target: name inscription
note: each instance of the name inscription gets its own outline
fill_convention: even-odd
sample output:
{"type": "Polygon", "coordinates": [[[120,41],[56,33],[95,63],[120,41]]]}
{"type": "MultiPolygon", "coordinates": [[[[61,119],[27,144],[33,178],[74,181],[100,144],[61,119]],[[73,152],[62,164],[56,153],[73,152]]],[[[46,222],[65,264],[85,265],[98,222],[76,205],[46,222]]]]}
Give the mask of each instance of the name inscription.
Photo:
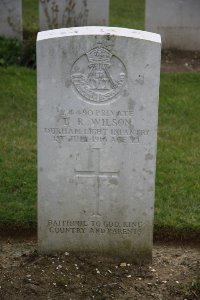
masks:
{"type": "Polygon", "coordinates": [[[115,234],[122,235],[140,235],[142,232],[144,225],[144,223],[140,221],[126,221],[122,222],[114,221],[97,221],[63,220],[55,220],[51,219],[53,220],[48,220],[48,229],[49,233],[54,234],[87,234],[85,233],[94,234],[110,234],[117,235],[115,234]]]}
{"type": "Polygon", "coordinates": [[[135,128],[134,123],[134,110],[121,111],[109,110],[80,110],[76,111],[72,109],[65,110],[63,109],[57,108],[57,113],[55,117],[57,127],[48,127],[44,128],[44,132],[52,137],[55,142],[61,143],[65,141],[68,143],[74,143],[78,142],[83,143],[93,143],[97,142],[106,143],[127,143],[136,144],[140,143],[142,138],[149,135],[149,130],[145,128],[135,128]]]}

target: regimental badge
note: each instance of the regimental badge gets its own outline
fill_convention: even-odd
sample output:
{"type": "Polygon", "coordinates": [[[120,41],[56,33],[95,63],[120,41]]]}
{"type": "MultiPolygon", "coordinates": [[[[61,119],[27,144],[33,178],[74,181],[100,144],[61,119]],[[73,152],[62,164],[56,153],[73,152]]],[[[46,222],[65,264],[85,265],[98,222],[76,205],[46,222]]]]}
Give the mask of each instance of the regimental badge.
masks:
{"type": "Polygon", "coordinates": [[[77,61],[73,64],[71,72],[71,79],[73,83],[75,88],[82,97],[86,100],[97,103],[101,103],[106,102],[110,100],[116,96],[120,91],[124,85],[127,77],[126,69],[122,61],[101,45],[97,45],[96,47],[80,57],[77,61]]]}

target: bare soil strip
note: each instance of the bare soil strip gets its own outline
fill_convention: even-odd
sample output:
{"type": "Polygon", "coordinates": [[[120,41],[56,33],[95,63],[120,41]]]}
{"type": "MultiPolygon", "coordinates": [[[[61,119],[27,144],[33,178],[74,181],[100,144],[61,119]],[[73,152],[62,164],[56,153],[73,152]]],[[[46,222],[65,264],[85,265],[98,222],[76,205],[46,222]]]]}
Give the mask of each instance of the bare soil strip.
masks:
{"type": "Polygon", "coordinates": [[[165,244],[160,245],[156,244],[153,250],[153,261],[151,265],[147,266],[136,266],[125,261],[108,257],[93,255],[75,254],[67,252],[59,255],[47,256],[38,254],[36,240],[4,240],[0,245],[0,299],[4,300],[39,299],[58,299],[85,300],[94,299],[101,300],[105,299],[126,300],[136,299],[145,300],[150,299],[167,300],[186,299],[191,300],[196,299],[200,299],[200,248],[188,246],[172,246],[165,244]]]}

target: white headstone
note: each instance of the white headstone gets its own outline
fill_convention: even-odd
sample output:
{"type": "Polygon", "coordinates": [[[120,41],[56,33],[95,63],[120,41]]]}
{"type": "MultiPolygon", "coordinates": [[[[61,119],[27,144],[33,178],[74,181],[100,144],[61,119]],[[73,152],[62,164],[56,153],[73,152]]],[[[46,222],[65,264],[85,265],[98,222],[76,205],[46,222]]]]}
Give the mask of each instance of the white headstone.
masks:
{"type": "Polygon", "coordinates": [[[145,29],[149,31],[154,32],[161,34],[162,38],[162,44],[163,48],[168,49],[191,50],[200,50],[200,0],[146,0],[145,27],[145,29]]]}
{"type": "Polygon", "coordinates": [[[1,0],[0,3],[0,36],[2,36],[10,38],[16,38],[20,40],[22,40],[22,7],[21,0],[1,0]]]}
{"type": "Polygon", "coordinates": [[[38,225],[39,247],[42,252],[64,251],[91,251],[121,256],[127,260],[138,261],[147,261],[151,260],[153,227],[155,170],[156,156],[157,122],[160,67],[160,35],[122,28],[92,27],[83,27],[39,32],[37,43],[38,89],[38,196],[39,200],[38,213],[38,225]]]}
{"type": "Polygon", "coordinates": [[[41,30],[45,30],[59,28],[67,27],[88,26],[103,26],[108,25],[109,19],[109,0],[39,0],[40,29],[41,30]]]}

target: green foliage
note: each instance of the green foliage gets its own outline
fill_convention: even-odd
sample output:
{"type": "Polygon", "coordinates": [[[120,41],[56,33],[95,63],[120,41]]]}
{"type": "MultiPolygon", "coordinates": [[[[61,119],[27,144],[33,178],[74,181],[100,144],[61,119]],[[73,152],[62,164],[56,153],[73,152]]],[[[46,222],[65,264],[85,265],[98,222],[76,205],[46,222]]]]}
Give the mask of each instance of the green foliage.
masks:
{"type": "Polygon", "coordinates": [[[8,66],[12,65],[25,66],[36,68],[36,38],[38,30],[39,30],[38,25],[38,13],[39,15],[38,6],[38,1],[27,0],[23,0],[23,6],[22,4],[23,10],[23,42],[18,41],[14,39],[10,39],[2,37],[0,37],[0,66],[8,66]]]}
{"type": "Polygon", "coordinates": [[[20,65],[21,61],[21,58],[22,44],[18,41],[14,39],[8,39],[1,37],[0,38],[0,66],[16,65],[20,65]]]}
{"type": "Polygon", "coordinates": [[[193,280],[191,284],[190,290],[193,292],[193,295],[197,295],[195,296],[200,297],[200,280],[193,280]]]}
{"type": "Polygon", "coordinates": [[[35,68],[36,66],[36,41],[34,37],[34,39],[30,38],[26,40],[25,40],[23,44],[22,50],[21,61],[21,66],[31,67],[35,68]]]}
{"type": "Polygon", "coordinates": [[[14,39],[7,39],[3,37],[0,37],[0,66],[7,66],[14,65],[32,67],[36,68],[36,50],[35,52],[36,45],[35,40],[31,39],[25,40],[23,43],[14,39]]]}
{"type": "Polygon", "coordinates": [[[177,285],[177,291],[181,294],[185,296],[181,299],[190,300],[196,300],[200,299],[200,283],[199,279],[200,279],[198,275],[199,271],[200,270],[196,270],[197,277],[196,275],[194,279],[192,279],[190,283],[185,284],[181,282],[177,285]]]}

